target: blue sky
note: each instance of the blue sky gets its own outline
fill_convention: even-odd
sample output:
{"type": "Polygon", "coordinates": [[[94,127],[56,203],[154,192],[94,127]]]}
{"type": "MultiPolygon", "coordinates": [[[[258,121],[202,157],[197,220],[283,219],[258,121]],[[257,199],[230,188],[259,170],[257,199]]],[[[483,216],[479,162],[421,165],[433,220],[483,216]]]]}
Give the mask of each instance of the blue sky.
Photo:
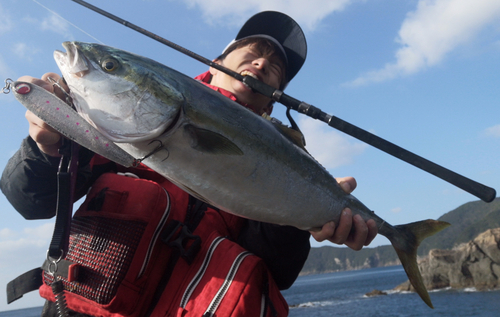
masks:
{"type": "MultiPolygon", "coordinates": [[[[496,0],[309,0],[253,0],[243,1],[211,0],[149,0],[137,1],[111,0],[105,1],[88,0],[93,4],[208,58],[215,58],[233,38],[244,21],[259,10],[277,10],[289,14],[302,25],[308,40],[308,59],[301,71],[287,89],[287,93],[450,169],[493,188],[500,189],[500,15],[500,2],[496,0]]],[[[61,43],[68,40],[99,42],[151,58],[193,77],[206,70],[206,66],[152,40],[69,1],[51,0],[3,0],[0,5],[0,80],[28,75],[38,77],[48,71],[59,72],[52,56],[54,49],[62,50],[61,43]]],[[[439,216],[477,198],[437,178],[311,119],[294,114],[305,135],[309,151],[336,176],[354,176],[359,183],[354,195],[391,224],[400,224],[439,216]]],[[[42,263],[52,231],[53,220],[27,221],[17,214],[4,197],[0,194],[0,284],[5,285],[10,279],[42,263]]],[[[1,171],[28,131],[24,108],[10,95],[0,95],[1,123],[0,128],[0,167],[1,171]]],[[[0,311],[42,304],[36,293],[29,296],[7,307],[4,292],[0,292],[0,311]]],[[[284,110],[276,104],[273,115],[286,122],[284,110]]],[[[377,237],[372,246],[389,244],[385,237],[377,237]]]]}

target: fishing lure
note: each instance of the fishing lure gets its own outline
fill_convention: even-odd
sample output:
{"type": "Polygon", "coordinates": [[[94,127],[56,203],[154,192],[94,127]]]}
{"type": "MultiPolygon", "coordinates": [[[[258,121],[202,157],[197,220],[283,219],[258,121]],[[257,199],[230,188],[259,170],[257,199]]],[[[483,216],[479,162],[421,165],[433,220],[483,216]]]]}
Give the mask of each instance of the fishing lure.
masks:
{"type": "MultiPolygon", "coordinates": [[[[64,101],[54,94],[36,85],[25,82],[6,79],[5,84],[1,91],[5,94],[12,92],[17,100],[30,111],[68,139],[73,141],[98,154],[126,167],[136,166],[139,162],[107,138],[85,120],[73,109],[70,96],[66,93],[66,100],[64,101]]],[[[56,81],[52,80],[52,84],[57,86],[64,91],[56,81]]]]}

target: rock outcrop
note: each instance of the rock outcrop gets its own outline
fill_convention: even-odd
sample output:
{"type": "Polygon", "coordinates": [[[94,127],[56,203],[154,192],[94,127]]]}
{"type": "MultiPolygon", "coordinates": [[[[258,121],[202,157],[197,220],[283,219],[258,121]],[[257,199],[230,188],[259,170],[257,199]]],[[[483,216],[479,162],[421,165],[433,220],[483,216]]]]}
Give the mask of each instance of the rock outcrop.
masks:
{"type": "Polygon", "coordinates": [[[385,295],[387,295],[387,293],[383,291],[375,289],[374,290],[370,292],[365,294],[365,296],[370,297],[385,295]]]}
{"type": "MultiPolygon", "coordinates": [[[[419,266],[425,286],[429,290],[449,287],[456,288],[461,288],[474,287],[479,290],[483,290],[500,288],[500,228],[488,230],[478,236],[473,240],[469,242],[458,246],[450,250],[431,250],[426,258],[419,261],[419,266]]],[[[394,288],[397,290],[408,291],[413,289],[408,281],[394,288]]]]}

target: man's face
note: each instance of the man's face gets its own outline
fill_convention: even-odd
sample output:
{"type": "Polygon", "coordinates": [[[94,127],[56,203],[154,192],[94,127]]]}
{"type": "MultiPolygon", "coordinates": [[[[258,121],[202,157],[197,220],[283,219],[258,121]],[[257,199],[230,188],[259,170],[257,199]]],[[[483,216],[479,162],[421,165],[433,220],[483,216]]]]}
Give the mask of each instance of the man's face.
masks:
{"type": "MultiPolygon", "coordinates": [[[[216,60],[214,61],[244,76],[251,76],[269,85],[278,89],[280,85],[283,74],[283,63],[276,53],[268,56],[256,49],[255,45],[251,44],[237,49],[228,54],[223,61],[216,60]]],[[[211,67],[212,80],[211,84],[229,91],[235,95],[239,101],[251,105],[259,114],[267,110],[270,99],[260,94],[254,92],[247,86],[241,82],[211,67]]]]}

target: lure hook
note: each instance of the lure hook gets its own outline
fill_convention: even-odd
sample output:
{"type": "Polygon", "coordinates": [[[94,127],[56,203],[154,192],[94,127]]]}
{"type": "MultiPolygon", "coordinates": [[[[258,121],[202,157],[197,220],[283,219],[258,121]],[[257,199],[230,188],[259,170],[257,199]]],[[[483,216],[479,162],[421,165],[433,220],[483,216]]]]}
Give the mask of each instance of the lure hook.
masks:
{"type": "Polygon", "coordinates": [[[63,88],[59,82],[62,78],[64,83],[65,81],[63,77],[62,77],[57,80],[57,81],[53,78],[49,76],[48,78],[47,76],[48,81],[55,87],[59,88],[64,95],[65,97],[65,102],[72,107],[73,107],[72,98],[68,92],[63,88]]]}
{"type": "MultiPolygon", "coordinates": [[[[134,160],[133,166],[136,167],[146,159],[154,154],[155,154],[161,150],[164,149],[162,142],[159,140],[152,140],[148,145],[153,144],[151,143],[158,142],[159,144],[159,145],[149,153],[143,157],[138,159],[134,160]]],[[[167,159],[169,155],[167,155],[167,157],[161,161],[165,161],[167,159]]],[[[168,150],[167,151],[168,153],[168,150]]]]}

